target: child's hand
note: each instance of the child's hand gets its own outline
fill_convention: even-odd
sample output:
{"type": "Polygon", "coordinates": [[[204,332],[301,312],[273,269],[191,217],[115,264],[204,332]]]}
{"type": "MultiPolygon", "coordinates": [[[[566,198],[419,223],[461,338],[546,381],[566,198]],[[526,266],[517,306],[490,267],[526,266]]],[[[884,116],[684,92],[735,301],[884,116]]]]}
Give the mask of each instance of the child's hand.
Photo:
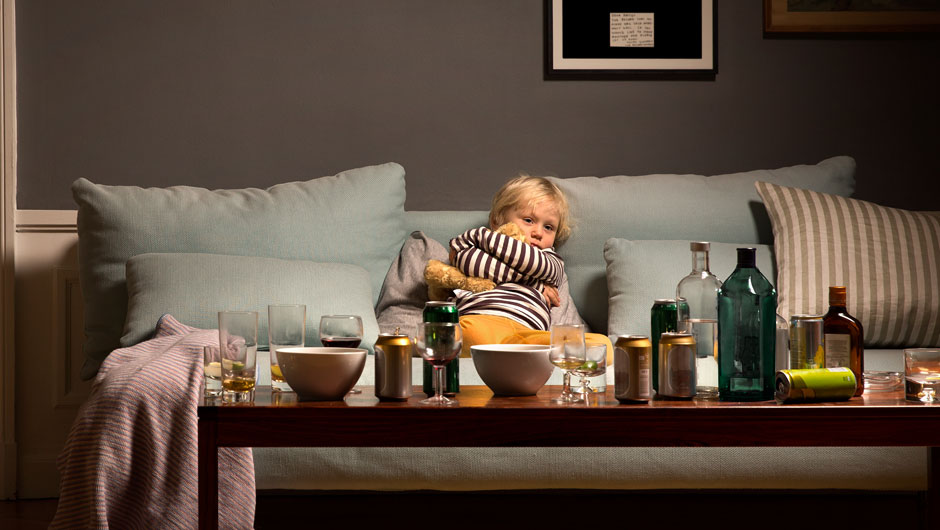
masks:
{"type": "Polygon", "coordinates": [[[549,285],[544,285],[542,291],[543,297],[550,307],[556,307],[560,306],[560,296],[558,292],[557,288],[549,285]]]}

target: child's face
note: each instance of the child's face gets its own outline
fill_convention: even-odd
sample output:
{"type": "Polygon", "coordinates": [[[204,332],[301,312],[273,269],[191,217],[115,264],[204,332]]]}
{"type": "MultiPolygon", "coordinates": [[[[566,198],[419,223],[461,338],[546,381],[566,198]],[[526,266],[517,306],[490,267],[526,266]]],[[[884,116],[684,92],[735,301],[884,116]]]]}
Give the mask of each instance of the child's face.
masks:
{"type": "Polygon", "coordinates": [[[507,222],[513,222],[522,230],[526,237],[526,242],[540,249],[547,249],[553,247],[559,221],[559,217],[556,206],[552,200],[543,200],[531,206],[524,204],[519,205],[510,212],[507,222]]]}

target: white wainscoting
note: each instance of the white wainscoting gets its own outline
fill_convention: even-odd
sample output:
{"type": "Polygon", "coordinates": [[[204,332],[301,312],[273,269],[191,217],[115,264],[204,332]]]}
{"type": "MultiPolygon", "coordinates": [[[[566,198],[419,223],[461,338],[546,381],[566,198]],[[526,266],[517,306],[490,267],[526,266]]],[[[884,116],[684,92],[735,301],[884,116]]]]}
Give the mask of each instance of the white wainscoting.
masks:
{"type": "Polygon", "coordinates": [[[78,408],[89,395],[90,382],[80,380],[79,373],[82,362],[83,320],[81,292],[78,277],[76,212],[56,210],[18,210],[16,214],[15,257],[15,312],[16,392],[15,407],[18,449],[17,496],[21,498],[57,497],[59,479],[55,464],[78,408]]]}

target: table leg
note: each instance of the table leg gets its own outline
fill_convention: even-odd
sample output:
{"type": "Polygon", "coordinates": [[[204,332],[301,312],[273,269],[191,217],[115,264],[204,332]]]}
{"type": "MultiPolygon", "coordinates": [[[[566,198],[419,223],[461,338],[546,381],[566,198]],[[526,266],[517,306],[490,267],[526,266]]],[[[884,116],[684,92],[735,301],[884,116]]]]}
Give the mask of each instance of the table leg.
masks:
{"type": "Polygon", "coordinates": [[[200,418],[198,422],[198,495],[199,529],[204,530],[218,530],[218,461],[217,422],[200,418]]]}
{"type": "Polygon", "coordinates": [[[940,447],[929,447],[927,458],[927,480],[928,478],[927,491],[925,497],[924,524],[929,525],[931,521],[937,521],[940,516],[940,447]]]}

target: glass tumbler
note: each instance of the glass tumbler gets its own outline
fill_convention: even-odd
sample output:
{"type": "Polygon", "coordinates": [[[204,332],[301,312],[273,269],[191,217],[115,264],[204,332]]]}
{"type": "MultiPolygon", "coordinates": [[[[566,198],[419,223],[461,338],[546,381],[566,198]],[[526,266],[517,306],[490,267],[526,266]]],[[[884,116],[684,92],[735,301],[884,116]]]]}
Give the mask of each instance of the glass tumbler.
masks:
{"type": "Polygon", "coordinates": [[[934,404],[940,403],[940,348],[910,348],[904,350],[905,370],[905,395],[908,400],[934,404]]]}
{"type": "Polygon", "coordinates": [[[258,313],[246,311],[223,311],[218,313],[222,373],[223,401],[232,403],[253,401],[256,381],[257,333],[258,325],[258,313]]]}
{"type": "Polygon", "coordinates": [[[299,347],[304,347],[305,343],[306,323],[306,306],[301,304],[279,304],[268,306],[268,337],[270,360],[271,386],[273,392],[292,391],[285,379],[278,363],[277,352],[278,348],[299,347]]]}

